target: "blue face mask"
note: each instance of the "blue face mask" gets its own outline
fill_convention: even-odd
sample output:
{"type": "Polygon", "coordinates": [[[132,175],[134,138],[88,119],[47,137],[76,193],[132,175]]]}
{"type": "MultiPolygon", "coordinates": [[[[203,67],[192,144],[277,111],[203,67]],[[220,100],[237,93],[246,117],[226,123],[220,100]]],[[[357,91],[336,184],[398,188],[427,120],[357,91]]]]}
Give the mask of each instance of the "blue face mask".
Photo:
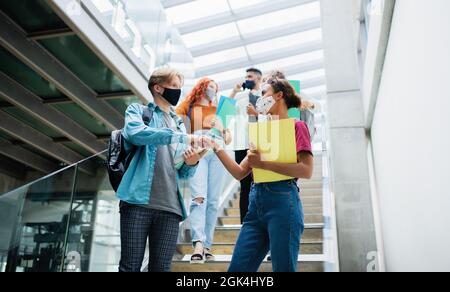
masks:
{"type": "Polygon", "coordinates": [[[253,90],[256,86],[256,82],[251,80],[246,80],[246,81],[243,85],[243,89],[246,90],[246,89],[253,90]]]}

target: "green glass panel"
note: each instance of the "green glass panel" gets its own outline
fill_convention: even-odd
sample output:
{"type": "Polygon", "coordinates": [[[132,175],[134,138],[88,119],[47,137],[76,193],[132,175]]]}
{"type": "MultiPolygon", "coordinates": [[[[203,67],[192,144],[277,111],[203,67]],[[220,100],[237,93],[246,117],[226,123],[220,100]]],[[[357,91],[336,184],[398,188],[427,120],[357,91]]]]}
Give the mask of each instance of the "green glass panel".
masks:
{"type": "Polygon", "coordinates": [[[84,43],[78,36],[73,35],[43,40],[39,42],[86,84],[98,93],[108,93],[128,90],[120,80],[84,43]]]}
{"type": "Polygon", "coordinates": [[[44,134],[52,138],[57,138],[61,136],[59,133],[43,123],[29,115],[29,114],[17,108],[16,108],[10,107],[12,108],[7,108],[3,110],[8,113],[12,116],[29,126],[30,126],[44,134]]]}
{"type": "MultiPolygon", "coordinates": [[[[116,272],[120,255],[120,216],[117,216],[117,211],[119,207],[119,202],[110,184],[106,168],[99,165],[95,159],[91,159],[88,163],[96,163],[99,167],[95,176],[89,175],[79,171],[76,180],[73,199],[72,214],[69,230],[69,237],[80,238],[80,242],[68,242],[67,247],[66,258],[70,259],[72,254],[79,259],[67,263],[68,271],[93,272],[116,272]]],[[[82,163],[78,168],[82,167],[82,163]]]]}
{"type": "Polygon", "coordinates": [[[55,29],[65,28],[67,26],[53,11],[48,5],[45,0],[2,0],[0,3],[0,9],[6,13],[10,17],[26,31],[28,32],[32,32],[55,29]]]}
{"type": "Polygon", "coordinates": [[[7,51],[0,47],[0,70],[29,90],[43,99],[48,100],[50,99],[61,98],[65,96],[59,91],[51,84],[44,79],[34,71],[14,56],[7,51]]]}
{"type": "Polygon", "coordinates": [[[0,237],[0,259],[2,259],[2,267],[6,267],[6,271],[11,272],[60,272],[64,270],[65,248],[68,242],[80,242],[79,238],[67,236],[67,228],[72,210],[72,201],[71,197],[74,180],[75,168],[69,168],[58,174],[43,179],[15,190],[0,197],[0,212],[2,216],[0,222],[0,229],[3,233],[0,237]],[[9,265],[3,265],[6,261],[9,265]]]}
{"type": "Polygon", "coordinates": [[[114,109],[120,113],[124,114],[128,106],[134,103],[137,103],[142,104],[142,101],[138,98],[134,96],[129,97],[125,98],[110,100],[109,100],[106,102],[114,108],[114,109]]]}
{"type": "Polygon", "coordinates": [[[96,135],[105,135],[111,132],[101,123],[94,118],[82,108],[76,104],[56,104],[51,106],[60,111],[77,123],[82,127],[95,134],[96,135]]]}

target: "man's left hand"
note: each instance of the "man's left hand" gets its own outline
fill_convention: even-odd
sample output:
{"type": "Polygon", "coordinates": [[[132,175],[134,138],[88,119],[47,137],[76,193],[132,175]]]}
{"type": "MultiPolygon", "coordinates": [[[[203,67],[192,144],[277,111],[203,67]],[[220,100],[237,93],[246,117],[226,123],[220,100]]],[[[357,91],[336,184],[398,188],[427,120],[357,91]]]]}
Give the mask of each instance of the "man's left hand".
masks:
{"type": "Polygon", "coordinates": [[[194,166],[198,164],[198,163],[204,156],[207,153],[208,149],[202,149],[201,151],[197,151],[192,148],[190,148],[186,150],[186,151],[183,155],[186,165],[190,166],[194,166]]]}

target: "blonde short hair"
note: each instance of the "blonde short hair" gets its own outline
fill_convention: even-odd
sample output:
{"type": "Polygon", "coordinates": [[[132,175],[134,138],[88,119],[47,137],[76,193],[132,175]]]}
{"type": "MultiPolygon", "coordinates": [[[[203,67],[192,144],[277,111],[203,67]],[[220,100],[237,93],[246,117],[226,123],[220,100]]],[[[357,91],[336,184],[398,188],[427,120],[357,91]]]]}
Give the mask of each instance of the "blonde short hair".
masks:
{"type": "Polygon", "coordinates": [[[156,85],[161,85],[165,83],[171,82],[175,77],[179,78],[182,84],[184,83],[184,77],[182,73],[175,69],[171,68],[159,68],[153,72],[151,78],[150,76],[149,84],[149,88],[152,94],[154,94],[154,88],[152,88],[156,85]]]}

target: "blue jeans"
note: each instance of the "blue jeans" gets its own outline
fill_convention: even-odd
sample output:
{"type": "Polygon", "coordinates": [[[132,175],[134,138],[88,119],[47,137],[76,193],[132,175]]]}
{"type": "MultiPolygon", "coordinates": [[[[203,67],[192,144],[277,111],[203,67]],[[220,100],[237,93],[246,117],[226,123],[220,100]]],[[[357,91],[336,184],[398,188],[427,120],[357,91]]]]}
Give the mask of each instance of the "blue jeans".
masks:
{"type": "Polygon", "coordinates": [[[199,163],[196,174],[189,181],[192,198],[190,210],[190,215],[191,233],[193,242],[201,241],[207,249],[211,249],[213,243],[214,233],[217,221],[220,197],[224,187],[225,168],[216,155],[212,153],[204,157],[199,163]],[[194,200],[200,198],[204,198],[203,204],[200,204],[194,200]]]}
{"type": "Polygon", "coordinates": [[[304,219],[303,208],[299,196],[299,189],[294,181],[285,181],[281,182],[253,184],[250,196],[250,202],[249,211],[244,220],[243,226],[237,242],[230,267],[228,272],[257,272],[268,252],[271,251],[272,263],[274,272],[296,272],[297,270],[301,236],[304,230],[304,219]]]}

